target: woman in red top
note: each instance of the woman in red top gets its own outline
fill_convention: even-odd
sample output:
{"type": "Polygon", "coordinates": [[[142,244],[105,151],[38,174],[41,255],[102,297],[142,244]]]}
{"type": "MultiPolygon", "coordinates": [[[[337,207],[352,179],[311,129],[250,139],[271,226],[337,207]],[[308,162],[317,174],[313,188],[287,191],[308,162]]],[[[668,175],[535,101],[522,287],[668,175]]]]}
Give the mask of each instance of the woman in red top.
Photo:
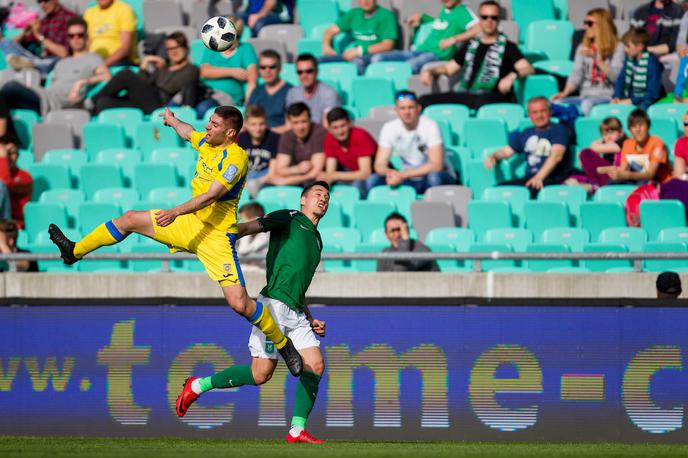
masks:
{"type": "Polygon", "coordinates": [[[13,136],[8,133],[0,137],[0,179],[2,183],[0,191],[0,214],[5,219],[11,218],[16,221],[20,229],[24,227],[24,219],[23,210],[24,206],[31,198],[33,186],[33,179],[29,173],[17,167],[18,153],[18,140],[13,136]]]}
{"type": "Polygon", "coordinates": [[[686,113],[683,118],[683,124],[684,136],[678,139],[675,144],[674,152],[675,156],[674,160],[673,177],[684,181],[688,181],[688,171],[687,167],[688,161],[688,113],[686,113]]]}

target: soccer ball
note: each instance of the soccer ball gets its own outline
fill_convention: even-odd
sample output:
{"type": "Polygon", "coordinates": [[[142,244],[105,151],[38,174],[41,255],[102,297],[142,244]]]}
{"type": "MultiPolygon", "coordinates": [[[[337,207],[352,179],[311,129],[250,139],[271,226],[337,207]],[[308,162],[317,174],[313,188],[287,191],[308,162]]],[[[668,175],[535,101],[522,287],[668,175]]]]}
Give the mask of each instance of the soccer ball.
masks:
{"type": "Polygon", "coordinates": [[[235,26],[227,17],[217,16],[209,19],[205,22],[201,30],[201,38],[206,47],[214,51],[221,52],[225,51],[230,48],[237,38],[237,31],[235,26]]]}

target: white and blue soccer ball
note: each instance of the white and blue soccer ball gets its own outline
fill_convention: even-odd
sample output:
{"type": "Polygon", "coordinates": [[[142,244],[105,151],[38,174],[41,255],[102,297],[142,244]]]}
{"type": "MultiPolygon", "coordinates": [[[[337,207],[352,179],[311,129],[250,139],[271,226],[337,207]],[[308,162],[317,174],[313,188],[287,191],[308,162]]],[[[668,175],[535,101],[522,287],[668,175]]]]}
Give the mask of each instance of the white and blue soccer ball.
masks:
{"type": "Polygon", "coordinates": [[[225,51],[231,47],[237,38],[237,33],[236,26],[228,18],[221,16],[217,16],[209,19],[205,22],[201,29],[201,38],[206,47],[214,51],[221,52],[225,51]]]}

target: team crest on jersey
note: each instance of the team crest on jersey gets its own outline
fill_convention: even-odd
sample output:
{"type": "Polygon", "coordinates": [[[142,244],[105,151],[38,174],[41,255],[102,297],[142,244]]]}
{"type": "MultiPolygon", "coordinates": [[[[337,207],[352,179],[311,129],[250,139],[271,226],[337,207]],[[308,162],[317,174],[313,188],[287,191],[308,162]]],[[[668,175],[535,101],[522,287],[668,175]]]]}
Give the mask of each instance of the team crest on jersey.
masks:
{"type": "Polygon", "coordinates": [[[231,164],[225,171],[222,176],[229,182],[231,183],[236,175],[237,171],[238,173],[238,168],[233,164],[231,164]]]}
{"type": "Polygon", "coordinates": [[[225,272],[230,272],[231,268],[230,264],[225,264],[223,265],[225,272]]]}
{"type": "Polygon", "coordinates": [[[265,352],[268,353],[274,353],[274,343],[270,341],[266,341],[265,346],[265,352]]]}

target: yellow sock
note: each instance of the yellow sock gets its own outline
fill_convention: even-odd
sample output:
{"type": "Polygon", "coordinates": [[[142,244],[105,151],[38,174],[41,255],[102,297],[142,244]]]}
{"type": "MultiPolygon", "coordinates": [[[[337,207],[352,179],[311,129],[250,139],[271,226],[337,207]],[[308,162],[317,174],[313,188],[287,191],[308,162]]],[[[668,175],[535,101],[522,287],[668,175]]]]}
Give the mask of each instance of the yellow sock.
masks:
{"type": "Polygon", "coordinates": [[[282,348],[286,345],[287,340],[276,324],[269,310],[260,302],[256,300],[256,310],[253,315],[249,320],[253,325],[257,327],[265,334],[267,338],[273,342],[278,349],[282,348]]]}
{"type": "Polygon", "coordinates": [[[123,240],[126,236],[121,233],[114,225],[111,220],[97,227],[80,241],[75,244],[74,253],[75,257],[80,259],[87,254],[103,246],[113,245],[123,240]]]}

